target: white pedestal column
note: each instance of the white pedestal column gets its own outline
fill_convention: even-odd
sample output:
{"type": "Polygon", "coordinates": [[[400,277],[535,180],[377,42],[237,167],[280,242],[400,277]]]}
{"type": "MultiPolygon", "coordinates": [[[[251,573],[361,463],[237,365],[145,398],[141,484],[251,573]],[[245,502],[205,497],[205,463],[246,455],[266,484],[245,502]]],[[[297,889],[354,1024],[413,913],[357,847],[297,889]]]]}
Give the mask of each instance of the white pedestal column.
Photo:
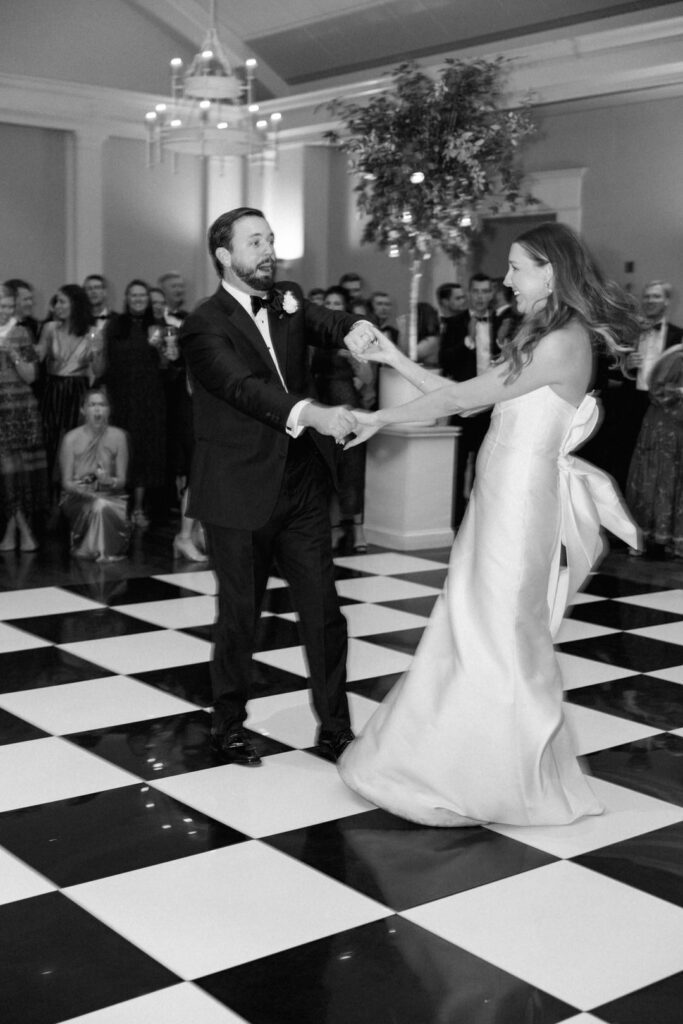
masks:
{"type": "Polygon", "coordinates": [[[74,141],[67,167],[68,182],[67,195],[67,236],[66,253],[67,277],[81,284],[88,273],[102,273],[103,263],[103,148],[107,135],[106,131],[85,127],[74,132],[74,141]]]}
{"type": "Polygon", "coordinates": [[[370,543],[401,550],[413,550],[449,546],[455,537],[451,525],[454,474],[460,428],[447,426],[423,426],[388,426],[368,441],[365,498],[365,534],[370,543]]]}

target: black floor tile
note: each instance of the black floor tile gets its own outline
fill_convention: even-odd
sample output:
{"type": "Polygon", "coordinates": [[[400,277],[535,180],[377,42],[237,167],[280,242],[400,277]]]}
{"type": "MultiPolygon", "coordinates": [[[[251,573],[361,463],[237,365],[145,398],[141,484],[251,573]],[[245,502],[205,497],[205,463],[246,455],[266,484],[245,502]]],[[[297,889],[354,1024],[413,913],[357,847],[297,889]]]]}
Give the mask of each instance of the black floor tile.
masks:
{"type": "Polygon", "coordinates": [[[374,810],[268,837],[265,842],[396,911],[400,911],[555,862],[554,857],[480,827],[461,829],[443,829],[423,827],[400,819],[380,810],[374,810]]]}
{"type": "Polygon", "coordinates": [[[683,971],[612,1002],[596,1008],[592,1012],[598,1019],[609,1024],[680,1024],[683,1014],[683,971]]]}
{"type": "Polygon", "coordinates": [[[361,638],[365,642],[372,643],[379,646],[401,652],[406,654],[413,655],[422,637],[425,627],[417,627],[406,629],[364,636],[361,638]]]}
{"type": "Polygon", "coordinates": [[[3,1024],[53,1024],[149,993],[179,982],[175,975],[60,893],[56,892],[0,906],[0,985],[3,1024]]]}
{"type": "Polygon", "coordinates": [[[3,709],[0,709],[0,745],[10,744],[44,738],[49,734],[3,709]]]}
{"type": "Polygon", "coordinates": [[[663,733],[641,740],[587,755],[586,759],[592,774],[609,782],[632,789],[683,807],[683,738],[671,734],[663,733]]]}
{"type": "Polygon", "coordinates": [[[135,785],[0,813],[0,844],[62,888],[231,845],[246,839],[243,834],[210,818],[146,784],[135,785]]]}
{"type": "Polygon", "coordinates": [[[569,702],[644,724],[663,731],[683,728],[683,685],[642,674],[583,687],[578,687],[565,692],[565,699],[569,702]]]}
{"type": "Polygon", "coordinates": [[[435,604],[438,599],[438,594],[432,596],[418,597],[378,603],[385,607],[425,617],[429,617],[433,610],[435,604]]]}
{"type": "Polygon", "coordinates": [[[101,608],[33,617],[7,621],[10,625],[56,644],[64,644],[82,641],[128,635],[156,630],[160,627],[124,614],[106,606],[101,608]]]}
{"type": "Polygon", "coordinates": [[[210,674],[210,667],[208,663],[198,663],[189,665],[158,669],[135,673],[134,677],[165,692],[203,707],[208,707],[212,705],[213,701],[210,674]]]}
{"type": "Polygon", "coordinates": [[[110,606],[118,606],[122,605],[198,596],[196,592],[183,587],[150,577],[133,577],[124,579],[105,581],[104,585],[83,583],[64,586],[65,590],[110,606]]]}
{"type": "Polygon", "coordinates": [[[644,673],[683,664],[683,646],[625,632],[619,632],[559,644],[557,649],[563,653],[594,660],[637,672],[644,673]]]}
{"type": "Polygon", "coordinates": [[[683,823],[677,823],[666,827],[628,839],[574,858],[577,863],[655,896],[683,907],[683,823]]]}
{"type": "Polygon", "coordinates": [[[0,654],[0,691],[5,693],[28,690],[89,679],[100,679],[112,674],[101,667],[54,647],[44,647],[29,650],[0,654]]]}
{"type": "Polygon", "coordinates": [[[659,625],[682,620],[683,615],[638,605],[611,600],[605,600],[578,604],[572,607],[568,617],[577,620],[619,630],[629,630],[659,625]]]}
{"type": "Polygon", "coordinates": [[[441,569],[430,569],[423,571],[415,571],[407,573],[397,574],[394,578],[441,590],[444,586],[447,574],[447,565],[441,569]]]}
{"type": "Polygon", "coordinates": [[[415,1024],[493,1024],[522,1024],[556,1024],[579,1012],[542,991],[401,918],[395,916],[346,931],[200,979],[197,984],[252,1024],[415,1024]]]}
{"type": "Polygon", "coordinates": [[[586,593],[609,598],[627,597],[657,592],[663,588],[655,583],[639,581],[621,576],[598,573],[589,577],[586,584],[582,589],[586,593]]]}
{"type": "Polygon", "coordinates": [[[398,680],[402,677],[403,673],[391,673],[384,675],[358,680],[348,683],[347,688],[349,692],[353,692],[380,702],[389,692],[398,680]]]}
{"type": "MultiPolygon", "coordinates": [[[[220,763],[210,751],[209,744],[211,715],[201,710],[195,712],[98,729],[69,735],[66,739],[114,764],[150,781],[157,779],[213,767],[220,763]]],[[[259,734],[248,733],[261,757],[291,749],[285,745],[259,734]]]]}

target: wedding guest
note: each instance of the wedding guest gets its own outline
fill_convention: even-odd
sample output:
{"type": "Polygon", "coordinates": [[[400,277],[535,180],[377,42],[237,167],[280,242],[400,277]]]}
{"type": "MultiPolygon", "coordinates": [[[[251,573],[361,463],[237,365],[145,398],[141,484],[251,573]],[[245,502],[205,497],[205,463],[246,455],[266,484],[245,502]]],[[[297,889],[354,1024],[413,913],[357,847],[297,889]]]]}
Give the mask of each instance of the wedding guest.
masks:
{"type": "Polygon", "coordinates": [[[5,286],[15,294],[15,316],[17,324],[28,331],[33,344],[37,343],[40,327],[39,321],[34,317],[34,291],[30,282],[17,278],[4,281],[5,286]]]}
{"type": "MultiPolygon", "coordinates": [[[[332,542],[334,552],[349,551],[363,553],[368,550],[363,528],[365,480],[365,447],[358,447],[341,453],[337,467],[338,484],[337,488],[338,510],[332,508],[332,542]]],[[[369,407],[374,403],[368,403],[364,391],[371,386],[374,398],[374,368],[353,358],[348,349],[316,349],[313,354],[312,367],[320,398],[325,404],[369,407]]],[[[342,286],[332,286],[324,292],[324,308],[349,313],[349,295],[342,286]]]]}
{"type": "Polygon", "coordinates": [[[108,306],[107,282],[101,274],[90,274],[84,280],[83,287],[87,295],[93,322],[102,331],[110,320],[116,315],[108,306]]]}
{"type": "Polygon", "coordinates": [[[110,396],[114,424],[127,432],[130,446],[129,484],[133,493],[132,521],[135,526],[146,527],[149,522],[145,507],[147,491],[164,486],[166,465],[166,407],[162,376],[164,339],[151,310],[148,285],[140,279],[134,279],[125,288],[125,310],[105,330],[104,349],[106,368],[103,378],[110,396]]]}
{"type": "Polygon", "coordinates": [[[74,557],[106,562],[119,560],[125,556],[130,539],[131,527],[127,514],[127,496],[125,489],[128,461],[128,446],[125,431],[109,425],[110,406],[106,391],[99,386],[87,390],[82,407],[84,423],[65,435],[60,450],[62,493],[61,508],[69,524],[71,552],[74,557]]]}
{"type": "Polygon", "coordinates": [[[5,284],[0,289],[0,502],[5,528],[0,544],[0,552],[14,550],[17,544],[22,552],[34,551],[37,547],[34,530],[36,522],[45,510],[47,502],[47,470],[39,409],[31,387],[35,379],[38,364],[35,350],[27,330],[18,323],[14,315],[15,302],[13,293],[5,284]]]}
{"type": "MultiPolygon", "coordinates": [[[[626,493],[626,500],[631,512],[642,531],[644,541],[646,545],[663,547],[668,556],[683,558],[683,343],[669,348],[652,367],[649,376],[649,394],[650,404],[643,421],[629,469],[626,493]]],[[[635,555],[644,553],[642,549],[631,548],[630,553],[635,555]]]]}
{"type": "Polygon", "coordinates": [[[57,291],[50,304],[51,319],[44,323],[36,349],[39,359],[45,362],[46,374],[41,406],[49,479],[52,486],[59,487],[58,454],[62,436],[78,424],[84,395],[88,386],[101,371],[101,336],[93,323],[87,296],[83,288],[75,284],[65,284],[57,291]]]}
{"type": "Polygon", "coordinates": [[[324,305],[325,289],[317,287],[311,289],[308,293],[307,299],[317,305],[324,305]]]}
{"type": "Polygon", "coordinates": [[[343,273],[339,280],[339,286],[344,288],[349,297],[349,301],[352,302],[363,297],[363,281],[360,275],[355,271],[343,273]]]}
{"type": "Polygon", "coordinates": [[[186,295],[186,284],[182,275],[176,271],[171,271],[160,276],[157,283],[164,293],[166,303],[165,314],[168,323],[175,322],[175,326],[179,326],[188,313],[184,306],[186,295]],[[175,318],[173,322],[169,317],[175,318]]]}

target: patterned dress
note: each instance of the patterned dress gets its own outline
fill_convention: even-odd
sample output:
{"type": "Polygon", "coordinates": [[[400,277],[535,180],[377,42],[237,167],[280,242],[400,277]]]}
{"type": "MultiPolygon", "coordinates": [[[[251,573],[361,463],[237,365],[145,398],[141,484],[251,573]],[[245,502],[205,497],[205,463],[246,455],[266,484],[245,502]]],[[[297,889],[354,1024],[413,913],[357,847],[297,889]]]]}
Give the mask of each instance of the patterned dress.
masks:
{"type": "Polygon", "coordinates": [[[0,502],[2,518],[6,521],[18,511],[22,511],[31,524],[35,524],[47,506],[47,466],[39,410],[32,388],[20,377],[13,361],[18,358],[26,362],[38,362],[28,331],[15,324],[0,338],[0,502]]]}
{"type": "Polygon", "coordinates": [[[655,365],[651,374],[649,387],[650,405],[644,419],[630,465],[626,493],[627,503],[647,542],[665,546],[670,554],[683,558],[683,345],[677,345],[668,349],[655,365]]]}

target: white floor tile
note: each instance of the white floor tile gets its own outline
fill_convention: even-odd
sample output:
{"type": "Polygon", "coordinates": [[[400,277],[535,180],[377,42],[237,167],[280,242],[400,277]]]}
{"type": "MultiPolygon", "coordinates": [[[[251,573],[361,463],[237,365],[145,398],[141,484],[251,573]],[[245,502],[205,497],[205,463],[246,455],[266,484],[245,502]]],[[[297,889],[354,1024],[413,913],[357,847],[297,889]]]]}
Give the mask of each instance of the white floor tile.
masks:
{"type": "Polygon", "coordinates": [[[683,665],[681,665],[659,670],[650,670],[647,674],[656,678],[680,684],[683,684],[683,665]]]}
{"type": "Polygon", "coordinates": [[[557,643],[563,643],[605,635],[617,632],[615,629],[575,619],[563,619],[555,641],[557,643]]]}
{"type": "Polygon", "coordinates": [[[589,1013],[581,1013],[572,1017],[557,1023],[560,1024],[606,1024],[603,1020],[589,1013]]]}
{"type": "Polygon", "coordinates": [[[152,632],[127,635],[123,638],[115,637],[68,643],[60,645],[61,649],[102,667],[116,674],[124,675],[183,665],[208,662],[211,655],[211,644],[207,641],[185,634],[168,630],[158,630],[152,632]]]}
{"type": "MultiPolygon", "coordinates": [[[[311,747],[315,744],[319,726],[311,706],[309,690],[279,694],[252,700],[247,704],[248,716],[246,723],[247,728],[296,748],[303,749],[311,747]]],[[[376,702],[355,694],[348,694],[352,725],[356,733],[361,730],[377,706],[376,702]]]]}
{"type": "Polygon", "coordinates": [[[0,812],[126,786],[140,781],[135,775],[125,771],[61,738],[53,737],[0,746],[0,812]]]}
{"type": "Polygon", "coordinates": [[[61,735],[183,713],[197,710],[197,706],[126,676],[117,675],[108,677],[4,694],[0,694],[0,707],[52,734],[61,735]]]}
{"type": "Polygon", "coordinates": [[[649,608],[676,613],[683,615],[683,589],[668,590],[619,598],[617,600],[629,604],[638,605],[649,608]]]}
{"type": "Polygon", "coordinates": [[[587,1010],[653,983],[683,969],[683,909],[571,863],[559,862],[404,912],[403,916],[580,1009],[587,1010]]]}
{"type": "Polygon", "coordinates": [[[349,636],[356,637],[415,628],[424,628],[428,622],[428,618],[380,605],[366,603],[362,604],[350,604],[342,606],[342,612],[347,620],[349,636]]]}
{"type": "Polygon", "coordinates": [[[0,620],[16,619],[102,608],[101,604],[72,593],[57,587],[45,587],[13,591],[0,592],[0,620]]]}
{"type": "MultiPolygon", "coordinates": [[[[351,681],[406,671],[412,660],[412,656],[360,640],[351,638],[349,642],[347,665],[347,679],[351,681]]],[[[303,646],[297,646],[256,653],[253,659],[302,677],[307,678],[309,674],[303,646]]]]}
{"type": "Polygon", "coordinates": [[[15,628],[0,621],[0,653],[8,653],[16,651],[33,649],[47,646],[51,646],[50,642],[19,629],[15,628]]]}
{"type": "Polygon", "coordinates": [[[412,573],[437,569],[444,570],[448,567],[446,563],[395,552],[383,552],[375,554],[367,554],[335,558],[335,563],[339,566],[365,572],[387,576],[412,573]]]}
{"type": "Polygon", "coordinates": [[[202,595],[195,597],[164,600],[126,605],[124,609],[125,613],[137,619],[157,625],[167,629],[180,629],[213,624],[216,617],[216,598],[210,595],[202,595]]]}
{"type": "Polygon", "coordinates": [[[121,1003],[64,1021],[63,1024],[162,1024],[227,1024],[249,1024],[244,1019],[191,983],[185,982],[121,1003]]]}
{"type": "Polygon", "coordinates": [[[389,916],[390,910],[328,877],[258,842],[244,843],[67,888],[64,893],[184,979],[189,980],[389,916]]]}
{"type": "Polygon", "coordinates": [[[679,822],[683,820],[683,808],[596,778],[590,778],[590,786],[605,808],[603,815],[585,817],[569,825],[550,827],[527,827],[500,825],[486,826],[493,831],[527,844],[557,857],[570,858],[679,822]]]}
{"type": "MultiPolygon", "coordinates": [[[[683,621],[662,624],[635,629],[628,631],[632,635],[647,637],[652,639],[669,643],[683,645],[683,621]]],[[[681,653],[681,660],[683,664],[683,650],[681,653]]]]}
{"type": "Polygon", "coordinates": [[[570,733],[573,737],[575,749],[579,756],[642,739],[659,734],[661,730],[611,714],[565,702],[564,713],[570,733]]]}
{"type": "Polygon", "coordinates": [[[558,651],[557,656],[561,671],[565,690],[628,677],[636,674],[633,670],[567,654],[558,651]]]}
{"type": "Polygon", "coordinates": [[[582,604],[593,603],[606,600],[606,599],[598,595],[582,592],[578,592],[569,603],[570,606],[582,604]]]}
{"type": "Polygon", "coordinates": [[[371,577],[342,580],[337,580],[337,591],[343,597],[362,602],[380,602],[438,595],[440,591],[435,588],[386,576],[371,577]]]}
{"type": "Polygon", "coordinates": [[[252,769],[236,765],[227,765],[158,780],[154,787],[254,838],[272,835],[368,810],[372,806],[345,786],[333,764],[302,750],[267,756],[260,768],[252,769]]]}
{"type": "Polygon", "coordinates": [[[0,904],[5,904],[16,901],[26,899],[53,891],[57,888],[54,884],[3,848],[0,848],[0,904]]]}

